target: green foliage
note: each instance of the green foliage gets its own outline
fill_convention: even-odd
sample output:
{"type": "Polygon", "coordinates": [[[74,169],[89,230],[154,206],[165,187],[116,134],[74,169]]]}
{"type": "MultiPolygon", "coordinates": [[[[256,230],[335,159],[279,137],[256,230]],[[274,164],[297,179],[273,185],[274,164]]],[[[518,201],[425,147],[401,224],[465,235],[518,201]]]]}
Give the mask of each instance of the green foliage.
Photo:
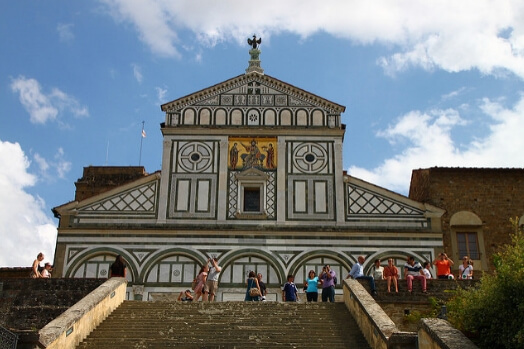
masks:
{"type": "Polygon", "coordinates": [[[481,279],[477,288],[467,290],[459,289],[451,300],[447,303],[449,320],[454,326],[472,337],[473,341],[481,348],[524,348],[524,232],[518,228],[518,219],[510,219],[514,229],[511,244],[504,246],[503,250],[494,256],[495,273],[491,275],[486,274],[481,279]]]}
{"type": "Polygon", "coordinates": [[[434,297],[428,297],[428,300],[432,308],[426,311],[422,311],[415,310],[411,311],[409,315],[404,315],[403,321],[407,323],[415,324],[419,323],[420,319],[425,318],[436,318],[439,313],[440,313],[441,305],[440,301],[434,297]]]}

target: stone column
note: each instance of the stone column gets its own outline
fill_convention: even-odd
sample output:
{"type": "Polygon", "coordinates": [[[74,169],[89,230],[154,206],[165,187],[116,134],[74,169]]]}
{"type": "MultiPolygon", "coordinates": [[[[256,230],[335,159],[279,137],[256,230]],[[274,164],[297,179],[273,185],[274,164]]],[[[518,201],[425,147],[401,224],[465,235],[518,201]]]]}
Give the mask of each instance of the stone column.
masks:
{"type": "Polygon", "coordinates": [[[143,300],[144,286],[145,285],[134,285],[132,286],[133,294],[133,299],[135,300],[139,300],[139,301],[143,300]]]}

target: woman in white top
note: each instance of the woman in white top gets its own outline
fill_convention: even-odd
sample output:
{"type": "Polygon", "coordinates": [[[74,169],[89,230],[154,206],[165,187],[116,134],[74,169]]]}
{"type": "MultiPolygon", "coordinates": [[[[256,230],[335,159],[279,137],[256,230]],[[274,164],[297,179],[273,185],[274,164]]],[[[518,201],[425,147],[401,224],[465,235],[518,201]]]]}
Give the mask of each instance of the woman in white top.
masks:
{"type": "Polygon", "coordinates": [[[381,280],[385,279],[384,274],[384,267],[381,266],[381,262],[379,258],[374,261],[374,265],[371,269],[371,275],[374,279],[375,280],[381,280]]]}
{"type": "Polygon", "coordinates": [[[473,277],[473,262],[467,257],[469,256],[464,256],[463,258],[463,262],[459,267],[459,279],[472,279],[473,277]]]}
{"type": "Polygon", "coordinates": [[[51,273],[50,273],[52,269],[52,265],[49,263],[45,263],[44,269],[42,270],[41,275],[44,278],[51,278],[51,273]]]}
{"type": "Polygon", "coordinates": [[[431,265],[430,263],[426,261],[423,265],[423,271],[426,278],[427,279],[432,279],[432,275],[430,269],[431,265]]]}

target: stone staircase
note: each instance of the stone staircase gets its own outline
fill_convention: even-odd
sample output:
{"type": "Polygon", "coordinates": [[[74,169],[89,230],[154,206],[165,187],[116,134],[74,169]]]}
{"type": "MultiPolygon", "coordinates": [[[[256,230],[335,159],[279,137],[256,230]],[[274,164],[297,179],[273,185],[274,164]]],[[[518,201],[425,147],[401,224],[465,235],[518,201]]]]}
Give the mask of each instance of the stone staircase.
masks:
{"type": "Polygon", "coordinates": [[[78,348],[240,348],[252,347],[263,348],[370,348],[353,317],[351,316],[344,303],[292,303],[270,302],[228,302],[202,303],[125,301],[80,344],[78,348]]]}

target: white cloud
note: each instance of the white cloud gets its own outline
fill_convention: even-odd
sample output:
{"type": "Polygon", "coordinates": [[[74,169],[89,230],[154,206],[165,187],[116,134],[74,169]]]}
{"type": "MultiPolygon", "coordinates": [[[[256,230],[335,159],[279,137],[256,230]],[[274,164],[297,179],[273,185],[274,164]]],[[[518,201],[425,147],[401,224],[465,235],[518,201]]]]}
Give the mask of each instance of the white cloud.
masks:
{"type": "Polygon", "coordinates": [[[138,65],[134,64],[132,64],[133,72],[133,74],[138,83],[142,83],[143,77],[142,72],[141,74],[141,69],[138,65]]]}
{"type": "Polygon", "coordinates": [[[44,124],[47,122],[56,120],[60,114],[69,113],[76,117],[83,117],[90,116],[87,107],[81,106],[77,100],[57,88],[53,88],[50,93],[46,94],[42,91],[40,84],[37,80],[20,76],[12,80],[11,87],[12,91],[19,94],[19,100],[29,114],[31,123],[44,124]]]}
{"type": "Polygon", "coordinates": [[[46,173],[50,166],[49,165],[46,159],[41,156],[40,154],[36,153],[33,155],[34,159],[39,166],[41,172],[46,173]]]}
{"type": "Polygon", "coordinates": [[[36,163],[38,164],[41,175],[41,177],[49,181],[54,181],[57,177],[62,179],[66,178],[67,173],[71,170],[72,164],[71,162],[66,160],[64,156],[65,154],[64,150],[60,146],[54,156],[53,160],[48,160],[43,157],[38,153],[35,153],[33,157],[36,163]],[[53,173],[50,173],[50,170],[53,170],[53,173]]]}
{"type": "Polygon", "coordinates": [[[464,87],[462,87],[457,90],[451,92],[443,95],[441,96],[442,100],[447,100],[455,98],[461,95],[467,89],[464,87]]]}
{"type": "Polygon", "coordinates": [[[321,2],[313,0],[293,0],[285,1],[269,0],[254,7],[250,2],[240,0],[220,1],[184,0],[176,1],[154,0],[145,2],[121,0],[99,0],[107,4],[111,14],[118,22],[131,22],[138,32],[140,38],[155,54],[174,57],[181,56],[177,47],[183,47],[186,43],[181,42],[177,33],[186,30],[192,31],[196,40],[203,46],[212,46],[224,40],[245,44],[246,37],[256,33],[268,42],[270,37],[281,32],[290,32],[304,38],[321,31],[362,44],[378,42],[389,45],[396,51],[389,56],[381,58],[379,62],[390,75],[412,66],[420,66],[427,70],[437,68],[452,72],[475,69],[490,75],[504,69],[524,78],[524,3],[519,0],[501,0],[496,3],[486,0],[478,0],[423,2],[379,0],[371,2],[336,0],[321,2]]]}
{"type": "Polygon", "coordinates": [[[162,104],[167,102],[165,99],[165,97],[167,93],[167,89],[164,89],[160,87],[155,87],[157,93],[157,97],[158,101],[162,104]]]}
{"type": "Polygon", "coordinates": [[[0,247],[0,266],[30,266],[38,253],[42,252],[46,255],[45,261],[52,261],[56,240],[57,230],[54,222],[46,213],[45,204],[41,198],[33,196],[27,192],[27,188],[34,186],[37,181],[37,177],[27,171],[31,164],[18,143],[4,142],[0,140],[0,161],[4,165],[0,167],[0,217],[0,236],[2,243],[0,247]]]}
{"type": "Polygon", "coordinates": [[[118,0],[114,1],[106,0],[100,0],[108,5],[110,12],[117,21],[129,21],[135,26],[139,33],[140,39],[148,45],[154,53],[164,56],[180,56],[174,44],[178,39],[176,32],[172,27],[174,22],[179,20],[170,16],[170,13],[166,13],[164,6],[159,2],[149,2],[118,0]]]}
{"type": "Polygon", "coordinates": [[[69,42],[73,41],[75,37],[72,31],[72,29],[74,25],[70,23],[68,24],[59,23],[57,26],[57,31],[59,35],[59,38],[61,42],[69,42]]]}
{"type": "Polygon", "coordinates": [[[522,149],[524,149],[524,138],[521,133],[524,128],[524,96],[510,109],[505,108],[500,102],[484,99],[479,106],[483,112],[491,118],[490,133],[483,138],[478,138],[465,145],[458,146],[451,136],[452,130],[470,124],[461,118],[458,111],[452,109],[444,110],[434,110],[424,113],[417,111],[413,111],[401,117],[396,123],[381,131],[376,135],[386,138],[393,147],[400,149],[397,154],[383,161],[381,165],[371,170],[353,166],[348,169],[348,173],[354,176],[407,195],[409,187],[412,169],[440,166],[441,167],[514,167],[515,159],[522,159],[522,149]]]}
{"type": "Polygon", "coordinates": [[[26,110],[30,115],[31,122],[44,124],[49,120],[53,121],[58,116],[58,109],[54,107],[48,97],[41,92],[40,84],[34,79],[28,79],[23,76],[20,76],[11,82],[11,88],[13,92],[18,92],[20,101],[26,110]]]}
{"type": "Polygon", "coordinates": [[[55,161],[53,164],[56,169],[58,177],[63,179],[65,178],[67,173],[71,170],[72,166],[71,162],[64,159],[64,153],[65,155],[63,148],[59,148],[57,152],[54,157],[55,161]]]}

